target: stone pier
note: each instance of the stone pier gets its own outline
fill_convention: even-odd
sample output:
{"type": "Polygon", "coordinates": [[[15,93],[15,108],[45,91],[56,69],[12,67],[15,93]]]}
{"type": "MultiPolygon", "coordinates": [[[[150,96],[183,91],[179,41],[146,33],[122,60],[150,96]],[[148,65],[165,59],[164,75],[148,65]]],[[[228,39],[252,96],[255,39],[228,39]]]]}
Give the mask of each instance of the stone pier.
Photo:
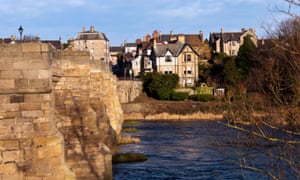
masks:
{"type": "Polygon", "coordinates": [[[91,68],[88,54],[81,52],[59,52],[47,44],[37,43],[22,43],[11,45],[0,45],[0,179],[112,179],[111,164],[111,155],[117,136],[120,132],[123,119],[123,113],[116,94],[116,83],[112,75],[91,68]]]}

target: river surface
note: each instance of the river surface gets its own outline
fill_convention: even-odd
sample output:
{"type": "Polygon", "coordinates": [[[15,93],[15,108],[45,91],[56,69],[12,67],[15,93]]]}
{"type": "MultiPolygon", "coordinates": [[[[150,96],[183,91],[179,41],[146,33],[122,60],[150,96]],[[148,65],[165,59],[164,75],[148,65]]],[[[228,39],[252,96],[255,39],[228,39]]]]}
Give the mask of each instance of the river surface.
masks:
{"type": "Polygon", "coordinates": [[[132,152],[145,154],[148,158],[146,162],[118,164],[113,165],[114,180],[128,180],[183,179],[189,180],[200,179],[272,179],[264,173],[266,171],[276,174],[280,169],[283,179],[297,179],[297,177],[288,172],[288,168],[285,164],[269,158],[270,154],[275,155],[278,151],[278,145],[255,139],[254,143],[249,143],[249,137],[239,131],[227,127],[214,121],[191,121],[187,122],[161,121],[142,121],[137,124],[129,126],[140,130],[134,133],[130,133],[131,136],[140,138],[141,142],[136,144],[122,145],[120,148],[120,153],[132,152]],[[239,167],[242,165],[246,165],[250,167],[256,167],[264,172],[260,173],[255,170],[251,170],[239,167]]]}

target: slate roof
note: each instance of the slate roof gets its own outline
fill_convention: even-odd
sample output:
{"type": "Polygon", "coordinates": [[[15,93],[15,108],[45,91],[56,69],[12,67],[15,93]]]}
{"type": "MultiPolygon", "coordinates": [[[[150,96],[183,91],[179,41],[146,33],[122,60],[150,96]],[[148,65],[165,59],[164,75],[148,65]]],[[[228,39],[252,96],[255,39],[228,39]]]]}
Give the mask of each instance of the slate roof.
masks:
{"type": "Polygon", "coordinates": [[[104,40],[109,41],[109,40],[105,34],[101,32],[95,31],[91,32],[93,31],[86,31],[82,32],[78,33],[78,34],[75,39],[78,40],[104,40]]]}
{"type": "Polygon", "coordinates": [[[221,39],[222,36],[223,40],[224,41],[226,42],[231,41],[239,41],[241,36],[245,33],[243,32],[226,32],[222,33],[218,32],[219,33],[214,32],[216,33],[211,33],[210,37],[213,42],[214,42],[219,39],[221,39]]]}
{"type": "Polygon", "coordinates": [[[110,46],[110,52],[122,52],[123,51],[123,47],[121,46],[110,46]]]}
{"type": "Polygon", "coordinates": [[[184,44],[178,43],[174,43],[170,44],[157,44],[155,49],[154,49],[156,56],[160,57],[165,56],[166,52],[169,51],[171,52],[174,57],[175,55],[175,57],[179,55],[182,48],[183,48],[184,44]]]}
{"type": "Polygon", "coordinates": [[[177,42],[178,43],[161,44],[157,44],[155,50],[154,48],[155,54],[157,57],[161,57],[166,56],[164,55],[168,52],[166,51],[170,51],[171,53],[174,57],[178,57],[184,48],[185,46],[189,46],[193,51],[193,52],[199,56],[199,55],[190,45],[185,43],[186,44],[184,44],[177,42]]]}

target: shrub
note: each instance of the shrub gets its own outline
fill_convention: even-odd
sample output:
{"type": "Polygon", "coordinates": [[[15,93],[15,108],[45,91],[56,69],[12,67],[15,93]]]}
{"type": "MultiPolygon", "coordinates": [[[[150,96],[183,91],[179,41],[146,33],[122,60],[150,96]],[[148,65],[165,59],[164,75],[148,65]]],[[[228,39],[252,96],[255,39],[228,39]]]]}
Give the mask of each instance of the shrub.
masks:
{"type": "Polygon", "coordinates": [[[157,91],[157,98],[160,100],[169,100],[173,91],[174,90],[170,89],[164,87],[162,88],[158,88],[157,91]]]}
{"type": "Polygon", "coordinates": [[[153,72],[155,73],[147,73],[142,77],[143,81],[143,89],[147,94],[149,96],[157,99],[166,100],[170,99],[170,94],[174,88],[178,85],[179,78],[177,74],[163,74],[157,73],[153,72]]]}
{"type": "Polygon", "coordinates": [[[171,95],[171,100],[180,101],[188,99],[189,95],[187,92],[172,92],[171,95]]]}
{"type": "Polygon", "coordinates": [[[213,95],[209,94],[198,94],[190,96],[191,99],[195,101],[199,101],[206,102],[214,100],[215,98],[213,95]]]}

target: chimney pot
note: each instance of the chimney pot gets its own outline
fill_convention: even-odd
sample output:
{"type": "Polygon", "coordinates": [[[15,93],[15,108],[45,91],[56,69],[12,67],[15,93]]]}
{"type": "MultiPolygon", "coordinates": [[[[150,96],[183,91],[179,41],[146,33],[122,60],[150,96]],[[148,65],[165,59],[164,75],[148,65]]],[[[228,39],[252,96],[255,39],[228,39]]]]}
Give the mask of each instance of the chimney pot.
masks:
{"type": "Polygon", "coordinates": [[[90,27],[90,31],[93,32],[94,32],[95,29],[93,25],[90,27]]]}

